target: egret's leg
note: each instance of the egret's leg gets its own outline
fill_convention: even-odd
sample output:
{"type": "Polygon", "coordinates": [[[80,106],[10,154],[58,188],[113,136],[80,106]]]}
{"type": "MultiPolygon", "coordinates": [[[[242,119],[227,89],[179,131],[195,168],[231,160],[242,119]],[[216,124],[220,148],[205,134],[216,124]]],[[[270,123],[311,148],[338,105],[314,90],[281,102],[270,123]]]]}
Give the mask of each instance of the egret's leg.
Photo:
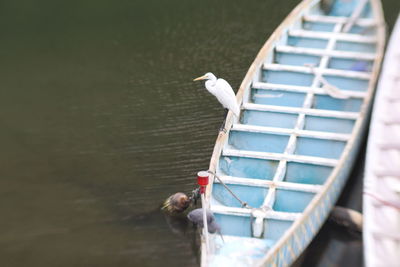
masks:
{"type": "Polygon", "coordinates": [[[224,126],[225,126],[225,125],[227,114],[229,110],[227,109],[226,108],[223,116],[223,121],[219,130],[219,132],[223,131],[225,134],[227,131],[224,126]]]}

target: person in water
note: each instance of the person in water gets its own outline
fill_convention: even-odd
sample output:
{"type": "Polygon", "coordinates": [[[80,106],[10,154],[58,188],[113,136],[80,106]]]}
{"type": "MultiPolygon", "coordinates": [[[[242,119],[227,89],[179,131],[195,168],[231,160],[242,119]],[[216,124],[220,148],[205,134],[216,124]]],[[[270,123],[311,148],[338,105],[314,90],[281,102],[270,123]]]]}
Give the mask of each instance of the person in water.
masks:
{"type": "Polygon", "coordinates": [[[163,204],[162,209],[166,211],[171,214],[176,214],[184,212],[189,206],[191,202],[191,200],[186,194],[179,192],[172,195],[165,200],[163,204]]]}

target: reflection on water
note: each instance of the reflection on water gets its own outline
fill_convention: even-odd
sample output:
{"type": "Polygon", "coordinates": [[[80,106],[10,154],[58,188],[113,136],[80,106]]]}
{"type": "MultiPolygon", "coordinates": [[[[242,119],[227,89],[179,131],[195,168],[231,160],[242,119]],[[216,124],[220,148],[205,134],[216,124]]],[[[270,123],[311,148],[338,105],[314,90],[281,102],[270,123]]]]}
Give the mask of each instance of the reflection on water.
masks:
{"type": "MultiPolygon", "coordinates": [[[[196,232],[181,221],[169,220],[158,209],[161,202],[172,193],[180,191],[189,192],[193,188],[197,171],[207,168],[223,110],[214,98],[205,91],[202,85],[193,83],[193,78],[210,71],[228,80],[236,90],[262,44],[298,1],[245,1],[233,0],[211,1],[179,0],[95,1],[15,1],[7,0],[0,3],[0,28],[1,32],[0,53],[0,125],[0,171],[0,262],[2,266],[158,266],[162,264],[178,266],[196,266],[199,261],[195,245],[196,232]]],[[[387,5],[398,4],[394,1],[386,1],[387,5]]]]}

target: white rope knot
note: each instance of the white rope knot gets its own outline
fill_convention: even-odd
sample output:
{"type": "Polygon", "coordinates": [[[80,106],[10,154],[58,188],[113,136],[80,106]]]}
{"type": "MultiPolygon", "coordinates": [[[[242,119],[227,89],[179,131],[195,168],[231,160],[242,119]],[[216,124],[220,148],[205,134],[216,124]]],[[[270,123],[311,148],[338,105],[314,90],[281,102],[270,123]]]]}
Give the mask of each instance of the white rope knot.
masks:
{"type": "Polygon", "coordinates": [[[252,208],[251,211],[251,231],[253,236],[259,238],[261,238],[263,235],[265,231],[265,229],[264,220],[266,211],[262,208],[252,208]]]}

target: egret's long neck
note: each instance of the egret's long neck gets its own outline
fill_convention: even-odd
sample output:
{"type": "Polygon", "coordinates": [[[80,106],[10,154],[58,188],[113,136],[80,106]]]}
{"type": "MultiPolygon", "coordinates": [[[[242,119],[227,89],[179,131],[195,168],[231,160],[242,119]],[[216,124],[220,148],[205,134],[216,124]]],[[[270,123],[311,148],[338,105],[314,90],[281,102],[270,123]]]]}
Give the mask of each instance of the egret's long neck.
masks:
{"type": "Polygon", "coordinates": [[[216,75],[212,75],[210,79],[207,80],[205,84],[206,88],[210,93],[215,94],[216,87],[215,89],[217,78],[214,76],[216,75]]]}

